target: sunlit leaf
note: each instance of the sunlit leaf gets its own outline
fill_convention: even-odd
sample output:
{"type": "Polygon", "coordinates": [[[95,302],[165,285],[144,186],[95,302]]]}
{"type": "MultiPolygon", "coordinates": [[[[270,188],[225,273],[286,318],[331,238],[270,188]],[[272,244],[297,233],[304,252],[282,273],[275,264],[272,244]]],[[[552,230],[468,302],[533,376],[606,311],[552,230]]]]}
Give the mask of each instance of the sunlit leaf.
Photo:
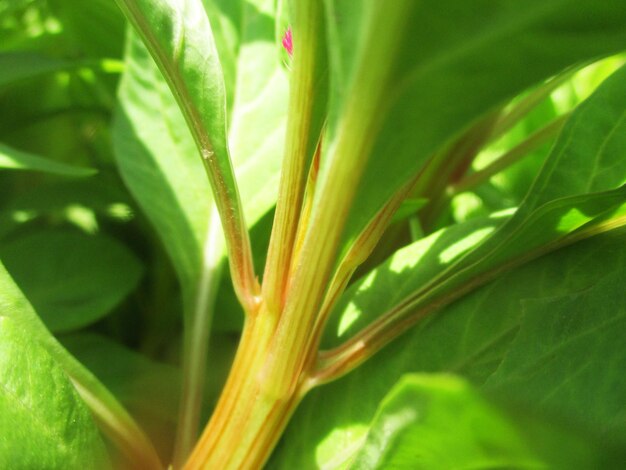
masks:
{"type": "MultiPolygon", "coordinates": [[[[322,463],[321,459],[348,452],[351,456],[360,444],[379,403],[390,388],[407,372],[452,372],[468,378],[474,383],[481,384],[498,368],[518,331],[523,317],[523,299],[548,299],[579,292],[598,282],[602,277],[624,271],[626,255],[624,234],[608,233],[560,250],[510,272],[451,305],[438,314],[427,319],[345,377],[311,392],[296,413],[272,462],[278,468],[309,468],[322,463]]],[[[375,310],[369,308],[370,296],[361,303],[356,295],[353,302],[342,311],[347,319],[358,317],[354,330],[365,324],[375,310]]],[[[426,251],[426,259],[436,259],[443,248],[434,246],[432,252],[426,251]]],[[[602,375],[603,361],[596,356],[593,368],[602,375]]],[[[576,414],[568,414],[560,419],[577,421],[576,414]]],[[[612,392],[599,390],[593,400],[602,401],[600,394],[612,392]]],[[[337,343],[336,330],[331,330],[335,339],[327,338],[328,343],[337,343]]],[[[385,276],[403,276],[399,273],[388,272],[385,276]]],[[[342,323],[340,318],[332,323],[333,328],[342,323]]],[[[377,305],[384,302],[385,295],[381,295],[377,305]]],[[[376,285],[375,279],[370,288],[376,285]]],[[[523,387],[517,382],[518,389],[523,387]]]]}
{"type": "Polygon", "coordinates": [[[53,357],[39,344],[37,339],[21,324],[11,319],[5,310],[7,306],[2,303],[0,313],[0,412],[0,465],[4,468],[108,468],[104,446],[90,412],[77,393],[66,374],[53,357]]]}

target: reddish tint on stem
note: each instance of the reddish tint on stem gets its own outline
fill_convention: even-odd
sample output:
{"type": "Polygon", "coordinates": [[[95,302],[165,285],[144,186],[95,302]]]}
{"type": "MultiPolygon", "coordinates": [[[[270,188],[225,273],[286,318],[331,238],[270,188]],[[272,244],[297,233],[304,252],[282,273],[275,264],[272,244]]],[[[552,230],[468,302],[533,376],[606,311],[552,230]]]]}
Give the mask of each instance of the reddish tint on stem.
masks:
{"type": "Polygon", "coordinates": [[[282,44],[285,49],[289,55],[290,56],[292,56],[293,52],[292,34],[291,29],[289,26],[282,39],[282,44]]]}

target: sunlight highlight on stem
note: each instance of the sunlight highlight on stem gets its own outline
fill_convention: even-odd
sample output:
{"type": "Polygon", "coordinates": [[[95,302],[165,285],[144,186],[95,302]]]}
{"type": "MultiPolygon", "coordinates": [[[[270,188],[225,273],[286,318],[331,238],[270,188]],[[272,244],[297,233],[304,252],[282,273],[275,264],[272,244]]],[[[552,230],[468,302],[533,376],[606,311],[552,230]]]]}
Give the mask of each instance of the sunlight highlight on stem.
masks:
{"type": "Polygon", "coordinates": [[[183,356],[183,380],[179,413],[178,426],[174,448],[174,465],[177,469],[188,456],[196,441],[200,424],[200,413],[207,370],[206,366],[214,303],[221,276],[221,271],[223,256],[223,239],[217,211],[214,206],[209,221],[209,226],[204,248],[204,262],[201,277],[195,298],[196,302],[190,319],[185,324],[185,340],[183,356]]]}

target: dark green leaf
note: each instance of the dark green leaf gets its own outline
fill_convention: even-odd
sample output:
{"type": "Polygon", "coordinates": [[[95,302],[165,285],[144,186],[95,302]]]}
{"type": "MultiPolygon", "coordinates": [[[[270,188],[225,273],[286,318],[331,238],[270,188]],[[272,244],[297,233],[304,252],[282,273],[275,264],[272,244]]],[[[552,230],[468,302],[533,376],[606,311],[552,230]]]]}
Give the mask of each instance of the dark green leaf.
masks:
{"type": "Polygon", "coordinates": [[[0,70],[2,70],[0,77],[0,88],[8,85],[54,72],[62,71],[72,67],[72,63],[68,61],[50,57],[39,54],[26,52],[5,52],[0,54],[0,70]]]}
{"type": "Polygon", "coordinates": [[[487,389],[515,400],[523,402],[534,408],[574,418],[589,427],[603,433],[606,440],[620,440],[626,444],[626,415],[624,411],[626,392],[626,378],[624,371],[626,352],[623,347],[626,330],[626,299],[622,293],[626,284],[626,270],[621,270],[599,279],[597,283],[580,292],[561,297],[525,300],[522,304],[523,313],[520,330],[500,366],[486,383],[487,389]]]}
{"type": "Polygon", "coordinates": [[[430,470],[460,468],[513,468],[520,469],[543,468],[543,464],[525,442],[519,432],[504,413],[484,399],[479,393],[463,381],[451,376],[406,375],[384,398],[369,428],[368,433],[350,468],[357,470],[399,468],[406,468],[430,470]]]}
{"type": "Polygon", "coordinates": [[[94,175],[98,171],[94,169],[77,167],[48,159],[12,148],[0,143],[0,169],[39,171],[52,174],[73,177],[82,177],[94,175]]]}
{"type": "Polygon", "coordinates": [[[137,258],[124,246],[116,240],[103,235],[91,236],[76,232],[47,230],[21,237],[0,247],[0,258],[34,307],[48,328],[55,332],[73,330],[94,322],[112,311],[136,286],[142,274],[142,268],[137,258]]]}
{"type": "MultiPolygon", "coordinates": [[[[391,72],[380,83],[375,96],[380,96],[380,102],[369,102],[372,113],[377,113],[376,130],[367,128],[368,135],[377,136],[371,144],[368,162],[345,235],[348,240],[355,236],[399,187],[417,172],[427,158],[479,117],[530,86],[572,65],[622,50],[626,41],[626,5],[619,0],[612,0],[600,3],[592,0],[529,1],[525,2],[484,0],[469,3],[450,0],[435,2],[396,2],[392,4],[373,1],[327,0],[332,72],[332,94],[327,143],[331,147],[336,128],[341,122],[342,111],[361,84],[368,83],[371,74],[378,73],[377,62],[364,48],[384,34],[397,36],[397,50],[380,59],[391,62],[391,72]],[[389,8],[402,9],[403,27],[399,30],[381,32],[380,19],[389,16],[389,8]]],[[[321,179],[327,165],[322,160],[321,179]]]]}
{"type": "MultiPolygon", "coordinates": [[[[406,372],[451,372],[460,374],[481,385],[499,366],[519,328],[522,315],[522,299],[558,297],[583,290],[612,272],[623,272],[626,261],[626,239],[623,233],[608,233],[560,250],[514,270],[447,307],[441,312],[425,320],[347,376],[310,393],[296,413],[285,434],[284,442],[271,463],[280,468],[310,468],[323,465],[326,460],[342,453],[344,449],[358,447],[380,401],[393,384],[406,372]]],[[[370,296],[360,301],[365,289],[343,311],[347,326],[356,316],[361,325],[376,312],[369,309],[370,296]]],[[[426,252],[423,259],[436,259],[445,247],[437,247],[435,242],[432,253],[426,252]]],[[[374,276],[370,288],[374,289],[377,280],[374,276]]],[[[602,370],[602,360],[593,366],[602,370]]],[[[380,297],[389,296],[388,287],[380,297]]],[[[342,325],[339,319],[331,325],[342,325]]],[[[593,400],[603,400],[598,394],[593,400]]]]}
{"type": "Polygon", "coordinates": [[[102,382],[138,420],[153,439],[158,448],[165,448],[172,438],[177,416],[181,381],[180,370],[172,366],[153,361],[110,340],[103,336],[92,334],[76,334],[60,338],[63,346],[102,382]]]}

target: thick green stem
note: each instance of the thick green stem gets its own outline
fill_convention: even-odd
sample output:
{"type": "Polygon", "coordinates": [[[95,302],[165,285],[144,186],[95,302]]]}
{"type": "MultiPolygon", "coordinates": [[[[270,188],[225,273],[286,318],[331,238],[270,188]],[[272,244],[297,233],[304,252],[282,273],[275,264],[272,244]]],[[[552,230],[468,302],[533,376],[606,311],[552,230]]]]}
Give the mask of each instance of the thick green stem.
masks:
{"type": "Polygon", "coordinates": [[[303,2],[295,2],[296,8],[293,29],[294,52],[290,82],[290,96],[285,148],[278,198],[263,282],[263,298],[268,311],[276,315],[281,311],[302,206],[306,177],[311,156],[309,152],[315,102],[314,94],[316,75],[315,70],[319,65],[320,48],[323,43],[320,38],[324,33],[322,3],[316,0],[308,0],[303,2]]]}
{"type": "Polygon", "coordinates": [[[374,143],[374,138],[386,112],[388,103],[385,98],[386,86],[390,77],[391,61],[397,47],[398,36],[386,34],[390,31],[403,29],[407,9],[411,7],[409,0],[403,0],[387,10],[383,18],[371,18],[368,40],[358,67],[332,142],[325,146],[326,151],[322,158],[323,165],[326,157],[325,166],[321,170],[310,220],[286,296],[285,306],[272,342],[268,361],[262,372],[264,386],[269,395],[281,397],[290,394],[295,387],[309,352],[311,335],[332,273],[341,236],[359,183],[374,143]],[[370,59],[376,63],[376,67],[371,67],[370,59]]]}
{"type": "Polygon", "coordinates": [[[242,338],[231,372],[212,418],[185,466],[185,470],[210,469],[232,470],[261,468],[271,453],[293,411],[303,396],[298,389],[284,396],[276,396],[266,393],[260,373],[268,359],[268,352],[272,337],[274,322],[271,316],[260,314],[252,318],[247,319],[242,338]]]}

